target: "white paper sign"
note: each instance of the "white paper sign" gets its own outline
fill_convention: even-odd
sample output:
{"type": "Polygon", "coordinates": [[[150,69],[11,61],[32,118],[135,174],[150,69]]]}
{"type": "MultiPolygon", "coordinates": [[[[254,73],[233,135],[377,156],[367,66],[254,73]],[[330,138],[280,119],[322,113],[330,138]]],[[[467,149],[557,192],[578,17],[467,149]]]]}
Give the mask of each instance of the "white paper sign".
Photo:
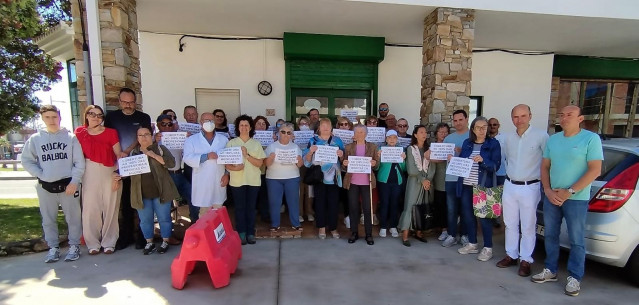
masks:
{"type": "Polygon", "coordinates": [[[125,177],[133,175],[137,175],[151,172],[148,159],[148,155],[142,154],[133,156],[122,158],[118,160],[118,164],[120,176],[125,177]]]}
{"type": "Polygon", "coordinates": [[[433,160],[447,160],[448,155],[455,155],[454,149],[456,144],[452,143],[431,143],[430,147],[431,153],[430,158],[433,160]]]}
{"type": "Polygon", "coordinates": [[[229,137],[229,133],[225,132],[214,132],[216,133],[216,137],[217,135],[222,136],[228,139],[229,137]]]}
{"type": "Polygon", "coordinates": [[[399,145],[405,148],[409,146],[410,146],[411,138],[406,138],[398,137],[398,141],[399,145]]]}
{"type": "Polygon", "coordinates": [[[350,130],[334,129],[333,130],[333,135],[341,139],[344,145],[347,145],[352,143],[353,141],[354,131],[350,130]]]}
{"type": "Polygon", "coordinates": [[[296,149],[282,150],[284,149],[276,149],[275,152],[275,162],[281,163],[284,164],[296,164],[298,155],[296,149]]]}
{"type": "Polygon", "coordinates": [[[312,137],[314,136],[314,132],[309,130],[310,131],[294,131],[294,143],[301,147],[303,149],[307,148],[309,142],[312,137]]]}
{"type": "Polygon", "coordinates": [[[386,163],[403,163],[404,160],[401,155],[402,155],[403,151],[404,151],[402,147],[381,147],[381,162],[386,163]]]}
{"type": "Polygon", "coordinates": [[[237,146],[239,147],[231,147],[223,149],[217,153],[218,155],[217,164],[243,164],[243,157],[241,147],[237,146]]]}
{"type": "Polygon", "coordinates": [[[348,163],[347,172],[350,173],[359,173],[370,174],[371,172],[371,162],[372,158],[370,157],[354,156],[348,156],[348,163]]]}
{"type": "Polygon", "coordinates": [[[473,163],[473,159],[454,157],[452,157],[447,167],[446,174],[451,175],[467,178],[469,177],[470,173],[473,163]]]}
{"type": "Polygon", "coordinates": [[[368,132],[367,134],[366,141],[374,143],[384,143],[385,141],[385,135],[386,131],[384,127],[367,127],[368,132]]]}
{"type": "Polygon", "coordinates": [[[323,145],[317,145],[318,149],[316,151],[314,155],[314,162],[336,163],[338,162],[337,151],[339,148],[335,146],[323,145]]]}
{"type": "Polygon", "coordinates": [[[162,132],[161,143],[163,145],[169,149],[183,149],[184,143],[186,139],[187,135],[187,132],[162,132]]]}
{"type": "Polygon", "coordinates": [[[340,115],[343,117],[345,117],[352,122],[356,122],[357,121],[358,111],[356,108],[355,110],[349,109],[343,109],[340,111],[340,115]]]}
{"type": "Polygon", "coordinates": [[[269,131],[267,130],[265,131],[255,131],[254,137],[253,138],[261,143],[262,146],[267,146],[274,142],[273,135],[273,131],[269,131]]]}
{"type": "Polygon", "coordinates": [[[230,123],[228,124],[227,125],[227,126],[229,130],[229,134],[230,138],[234,138],[236,137],[235,134],[235,125],[230,123]]]}
{"type": "Polygon", "coordinates": [[[200,132],[201,131],[201,127],[200,125],[195,123],[179,122],[179,131],[185,132],[189,132],[192,134],[196,134],[200,132]]]}

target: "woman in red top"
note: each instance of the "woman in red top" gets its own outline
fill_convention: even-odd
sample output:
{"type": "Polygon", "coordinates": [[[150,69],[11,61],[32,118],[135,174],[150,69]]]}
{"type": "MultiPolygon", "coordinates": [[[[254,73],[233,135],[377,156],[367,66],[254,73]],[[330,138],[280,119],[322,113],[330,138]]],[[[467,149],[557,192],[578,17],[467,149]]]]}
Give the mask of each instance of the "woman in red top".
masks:
{"type": "Polygon", "coordinates": [[[107,255],[114,252],[119,233],[118,218],[121,189],[119,183],[119,176],[114,172],[117,168],[117,158],[120,154],[121,148],[116,130],[102,126],[104,113],[101,107],[94,105],[89,105],[84,112],[85,124],[76,129],[75,133],[81,145],[86,161],[86,166],[82,183],[83,187],[82,194],[83,208],[82,212],[83,234],[90,255],[98,254],[101,247],[107,255]]]}

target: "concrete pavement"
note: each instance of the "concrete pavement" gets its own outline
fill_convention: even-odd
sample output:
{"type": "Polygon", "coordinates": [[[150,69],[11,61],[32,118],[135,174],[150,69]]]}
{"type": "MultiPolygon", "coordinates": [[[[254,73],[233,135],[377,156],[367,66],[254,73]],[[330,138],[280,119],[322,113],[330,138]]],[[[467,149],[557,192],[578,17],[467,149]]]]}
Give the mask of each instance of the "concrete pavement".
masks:
{"type": "MultiPolygon", "coordinates": [[[[167,254],[145,256],[131,247],[111,255],[88,256],[84,247],[81,259],[75,262],[42,263],[45,253],[0,259],[0,304],[273,304],[340,304],[544,304],[636,304],[639,297],[639,289],[626,282],[622,277],[623,270],[588,261],[581,294],[577,297],[564,296],[566,252],[561,254],[560,281],[553,283],[536,284],[516,275],[517,268],[500,269],[494,265],[503,255],[503,234],[495,238],[495,257],[488,262],[479,262],[474,255],[459,255],[456,251],[457,247],[443,248],[433,238],[427,245],[413,240],[413,247],[405,248],[394,238],[377,238],[374,246],[369,246],[361,239],[353,245],[347,244],[346,239],[335,240],[301,239],[268,240],[260,239],[257,244],[243,247],[243,256],[229,286],[221,289],[213,289],[203,264],[198,264],[183,290],[172,289],[170,282],[170,264],[180,247],[172,247],[167,254]]],[[[535,257],[538,261],[533,266],[534,273],[542,269],[543,247],[538,247],[535,257]]]]}

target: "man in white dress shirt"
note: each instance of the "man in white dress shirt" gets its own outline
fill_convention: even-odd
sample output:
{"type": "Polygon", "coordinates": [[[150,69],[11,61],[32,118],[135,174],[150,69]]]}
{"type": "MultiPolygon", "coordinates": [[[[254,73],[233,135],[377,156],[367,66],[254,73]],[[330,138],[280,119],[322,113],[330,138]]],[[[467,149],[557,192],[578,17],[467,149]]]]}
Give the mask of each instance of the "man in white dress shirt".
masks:
{"type": "Polygon", "coordinates": [[[505,239],[506,257],[497,263],[497,267],[504,268],[517,265],[519,258],[520,264],[518,274],[523,277],[530,275],[531,271],[530,266],[533,262],[532,255],[535,245],[536,208],[541,198],[540,167],[545,146],[549,136],[545,131],[529,126],[532,115],[529,105],[521,104],[514,107],[511,112],[511,117],[517,131],[506,134],[503,150],[506,161],[506,178],[502,200],[503,204],[503,217],[505,225],[505,239]],[[520,237],[520,222],[521,224],[521,240],[520,237]]]}

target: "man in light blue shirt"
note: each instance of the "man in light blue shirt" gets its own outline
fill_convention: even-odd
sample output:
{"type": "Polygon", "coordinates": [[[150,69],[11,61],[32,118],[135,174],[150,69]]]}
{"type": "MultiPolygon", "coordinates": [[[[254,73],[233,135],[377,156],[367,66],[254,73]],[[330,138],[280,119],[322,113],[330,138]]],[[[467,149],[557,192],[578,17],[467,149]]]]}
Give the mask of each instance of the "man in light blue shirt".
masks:
{"type": "Polygon", "coordinates": [[[569,274],[565,288],[565,294],[572,296],[578,296],[580,289],[580,283],[584,274],[585,258],[585,226],[590,196],[590,188],[593,181],[600,175],[603,156],[602,144],[598,135],[579,127],[584,118],[579,107],[571,105],[563,108],[559,114],[561,127],[563,131],[550,137],[545,148],[541,168],[541,179],[545,195],[543,208],[544,212],[545,238],[544,238],[546,254],[545,267],[541,273],[535,275],[530,279],[534,282],[539,283],[550,281],[557,281],[557,275],[559,252],[559,237],[562,218],[565,218],[570,242],[570,253],[567,266],[569,274]]]}
{"type": "MultiPolygon", "coordinates": [[[[461,204],[461,198],[456,195],[456,189],[458,177],[453,175],[446,175],[446,183],[445,183],[447,202],[447,230],[448,236],[440,236],[440,239],[443,247],[449,247],[458,243],[456,238],[457,232],[457,218],[458,220],[461,204]]],[[[458,156],[461,151],[461,147],[464,141],[469,138],[468,115],[464,110],[458,110],[453,113],[453,125],[456,131],[447,136],[444,140],[444,143],[455,143],[455,156],[458,156]]],[[[460,241],[464,246],[468,243],[468,239],[465,228],[462,225],[460,234],[462,235],[460,241]]]]}

